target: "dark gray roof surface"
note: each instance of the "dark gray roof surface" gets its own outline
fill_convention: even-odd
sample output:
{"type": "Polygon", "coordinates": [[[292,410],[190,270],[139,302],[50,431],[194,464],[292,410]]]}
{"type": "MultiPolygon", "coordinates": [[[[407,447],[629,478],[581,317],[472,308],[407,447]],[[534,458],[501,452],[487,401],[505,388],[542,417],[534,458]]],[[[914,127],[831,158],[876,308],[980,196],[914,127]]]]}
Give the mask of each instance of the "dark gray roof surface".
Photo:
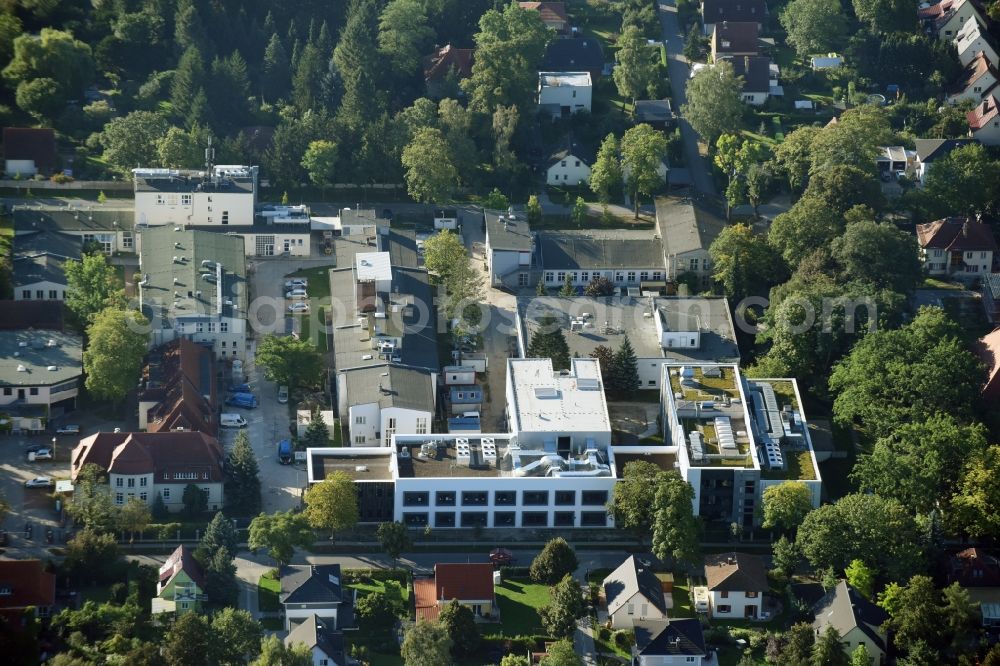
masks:
{"type": "Polygon", "coordinates": [[[414,368],[384,364],[348,370],[343,373],[346,380],[348,404],[354,405],[376,403],[382,408],[394,407],[413,410],[434,412],[434,382],[430,371],[422,368],[414,368]]]}
{"type": "Polygon", "coordinates": [[[671,104],[669,99],[661,100],[638,100],[635,104],[635,117],[640,122],[668,122],[673,118],[673,114],[671,104]]]}
{"type": "Polygon", "coordinates": [[[341,569],[338,563],[328,565],[303,565],[287,566],[282,570],[281,581],[281,604],[340,604],[343,599],[341,569]]]}
{"type": "Polygon", "coordinates": [[[664,266],[663,252],[660,240],[653,237],[655,232],[607,231],[578,231],[540,232],[539,237],[542,269],[546,270],[575,269],[654,268],[664,266]]]}
{"type": "Polygon", "coordinates": [[[972,139],[914,139],[915,151],[919,160],[923,162],[933,161],[935,159],[943,157],[955,149],[973,143],[979,143],[972,139]]]}
{"type": "Polygon", "coordinates": [[[560,142],[554,151],[550,154],[549,161],[550,165],[557,161],[564,159],[572,155],[582,160],[585,164],[590,165],[594,164],[596,157],[596,153],[591,146],[570,136],[566,136],[560,142]]]}
{"type": "Polygon", "coordinates": [[[652,568],[660,562],[650,554],[638,556],[634,555],[629,557],[610,574],[603,581],[609,615],[614,613],[638,592],[645,598],[666,616],[667,608],[661,584],[652,568]]]}
{"type": "Polygon", "coordinates": [[[15,235],[14,244],[13,277],[15,286],[22,286],[44,281],[65,284],[63,265],[66,259],[81,259],[81,237],[52,231],[41,231],[15,235]]]}
{"type": "Polygon", "coordinates": [[[691,656],[703,656],[707,654],[700,620],[695,618],[683,619],[674,618],[666,621],[633,621],[636,643],[636,650],[640,656],[668,656],[672,655],[691,656]]]}
{"type": "Polygon", "coordinates": [[[570,37],[553,39],[548,45],[539,71],[577,71],[584,70],[593,71],[602,69],[605,61],[603,50],[599,41],[592,37],[570,37]]]}
{"type": "Polygon", "coordinates": [[[63,268],[65,260],[58,255],[41,254],[36,255],[16,257],[12,263],[13,283],[14,287],[21,287],[41,282],[50,282],[58,284],[65,284],[65,276],[63,268]]]}
{"type": "Polygon", "coordinates": [[[317,647],[336,664],[343,664],[343,653],[344,647],[343,634],[335,629],[329,621],[322,619],[315,615],[312,615],[293,629],[284,640],[284,644],[289,647],[299,643],[304,644],[311,649],[317,647]]]}
{"type": "Polygon", "coordinates": [[[828,592],[813,608],[815,619],[812,625],[820,632],[832,625],[842,637],[855,628],[859,628],[863,632],[881,649],[885,650],[885,637],[878,628],[889,618],[885,611],[866,599],[845,581],[841,580],[836,587],[828,592]]]}
{"type": "Polygon", "coordinates": [[[486,211],[484,212],[490,248],[494,250],[523,251],[528,251],[532,249],[532,239],[530,227],[524,215],[519,213],[513,220],[507,212],[497,211],[486,211]]]}
{"type": "Polygon", "coordinates": [[[744,78],[743,92],[751,93],[770,92],[770,58],[763,56],[739,56],[729,59],[733,66],[734,74],[744,78]]]}
{"type": "Polygon", "coordinates": [[[81,208],[59,207],[40,207],[16,207],[13,212],[14,226],[17,233],[35,230],[48,230],[83,233],[93,232],[97,233],[132,229],[134,222],[134,210],[130,208],[107,208],[99,206],[81,208]]]}
{"type": "Polygon", "coordinates": [[[656,210],[657,224],[663,239],[664,253],[668,255],[685,253],[700,250],[707,250],[726,226],[725,219],[703,202],[696,202],[688,197],[671,197],[656,198],[656,210]]]}

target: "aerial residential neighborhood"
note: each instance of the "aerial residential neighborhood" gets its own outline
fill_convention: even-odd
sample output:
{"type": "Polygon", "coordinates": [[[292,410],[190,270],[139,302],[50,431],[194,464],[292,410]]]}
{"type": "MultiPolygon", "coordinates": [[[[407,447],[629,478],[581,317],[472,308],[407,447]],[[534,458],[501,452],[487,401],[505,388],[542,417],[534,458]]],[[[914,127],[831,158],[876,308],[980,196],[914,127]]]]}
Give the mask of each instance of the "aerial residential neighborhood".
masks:
{"type": "Polygon", "coordinates": [[[62,666],[998,666],[1000,661],[1000,0],[567,0],[559,2],[234,0],[11,0],[0,5],[0,647],[3,664],[62,666]]]}

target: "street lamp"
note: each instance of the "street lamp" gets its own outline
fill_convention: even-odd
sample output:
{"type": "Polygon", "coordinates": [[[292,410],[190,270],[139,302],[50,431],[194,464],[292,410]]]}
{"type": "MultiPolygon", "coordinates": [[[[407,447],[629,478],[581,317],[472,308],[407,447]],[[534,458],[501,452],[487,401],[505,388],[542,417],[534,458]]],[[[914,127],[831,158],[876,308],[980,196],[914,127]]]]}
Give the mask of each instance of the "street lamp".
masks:
{"type": "Polygon", "coordinates": [[[56,458],[56,453],[57,437],[53,436],[51,442],[52,440],[52,452],[53,460],[57,459],[56,458]]]}

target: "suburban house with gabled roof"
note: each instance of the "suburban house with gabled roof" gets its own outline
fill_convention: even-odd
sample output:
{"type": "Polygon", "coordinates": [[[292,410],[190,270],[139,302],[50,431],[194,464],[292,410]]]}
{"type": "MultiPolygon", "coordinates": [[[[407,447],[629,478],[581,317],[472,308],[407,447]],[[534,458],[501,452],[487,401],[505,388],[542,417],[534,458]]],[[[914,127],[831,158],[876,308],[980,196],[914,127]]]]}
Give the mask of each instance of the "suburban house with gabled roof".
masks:
{"type": "MultiPolygon", "coordinates": [[[[1000,404],[1000,329],[996,329],[974,342],[973,351],[983,363],[987,371],[987,380],[981,391],[981,397],[984,403],[992,407],[1000,404]]],[[[990,282],[1000,282],[1000,276],[992,274],[990,282]]],[[[996,311],[995,307],[991,310],[996,311]]]]}
{"type": "Polygon", "coordinates": [[[457,48],[449,43],[423,58],[423,68],[424,78],[429,97],[436,98],[452,94],[460,81],[471,76],[474,54],[474,50],[457,48]]]}
{"type": "Polygon", "coordinates": [[[567,14],[564,2],[552,2],[548,1],[536,2],[535,1],[527,2],[523,1],[518,3],[522,9],[537,11],[540,19],[545,25],[558,33],[564,33],[568,31],[569,25],[569,18],[567,14]]]}
{"type": "Polygon", "coordinates": [[[213,436],[218,435],[218,405],[214,356],[211,349],[183,338],[179,338],[151,351],[143,371],[138,399],[139,403],[139,427],[150,432],[157,432],[177,430],[193,430],[213,436]]]}
{"type": "Polygon", "coordinates": [[[607,606],[607,613],[613,629],[627,629],[632,627],[633,622],[652,620],[665,620],[668,616],[668,606],[661,581],[653,570],[660,563],[650,554],[630,556],[604,579],[602,585],[607,606]]]}
{"type": "Polygon", "coordinates": [[[81,440],[72,453],[71,474],[74,481],[84,465],[95,464],[107,473],[114,506],[123,506],[128,499],[135,497],[151,506],[159,495],[168,511],[176,512],[184,508],[183,495],[187,485],[195,485],[206,494],[208,510],[221,510],[223,503],[224,463],[225,458],[222,447],[215,438],[200,432],[185,431],[153,432],[101,432],[81,440]]]}
{"type": "Polygon", "coordinates": [[[287,566],[282,569],[280,578],[281,592],[279,599],[284,608],[285,631],[292,631],[296,626],[314,616],[324,621],[332,629],[336,630],[353,624],[350,613],[351,603],[345,603],[344,588],[339,564],[327,565],[297,565],[287,566]]]}
{"type": "Polygon", "coordinates": [[[700,619],[694,618],[673,618],[661,620],[643,620],[634,622],[635,643],[632,649],[634,666],[700,666],[709,655],[705,642],[700,619]]]}
{"type": "Polygon", "coordinates": [[[986,56],[981,50],[964,69],[961,78],[957,80],[951,89],[948,99],[949,104],[957,104],[963,101],[970,101],[976,104],[997,91],[997,87],[1000,76],[996,66],[986,56]]]}
{"type": "Polygon", "coordinates": [[[917,225],[916,232],[923,268],[930,275],[943,275],[962,280],[972,280],[985,277],[991,272],[997,245],[990,226],[976,219],[960,217],[948,217],[933,222],[917,225]]]}
{"type": "Polygon", "coordinates": [[[961,28],[954,41],[959,60],[963,66],[968,66],[981,52],[987,61],[996,66],[1000,65],[1000,55],[996,44],[986,28],[972,16],[961,28]]]}
{"type": "Polygon", "coordinates": [[[725,216],[702,202],[686,197],[669,196],[656,198],[656,219],[657,229],[662,240],[667,281],[675,281],[683,273],[690,273],[697,277],[702,287],[706,288],[711,285],[713,268],[709,248],[714,241],[726,226],[725,216]]]}
{"type": "Polygon", "coordinates": [[[599,81],[603,74],[605,65],[605,56],[600,41],[592,37],[584,36],[576,36],[551,40],[548,44],[541,65],[542,71],[561,72],[588,71],[593,82],[599,81]]]}
{"type": "Polygon", "coordinates": [[[579,185],[586,184],[589,180],[591,172],[591,166],[594,162],[595,157],[593,151],[580,143],[575,142],[570,138],[566,138],[548,158],[548,166],[546,170],[546,184],[551,185],[579,185]]]}
{"type": "Polygon", "coordinates": [[[477,618],[487,618],[493,615],[495,605],[494,574],[492,563],[439,563],[434,566],[434,576],[414,579],[414,593],[417,619],[435,620],[444,606],[454,600],[470,608],[477,618]]]}
{"type": "Polygon", "coordinates": [[[949,558],[948,565],[948,578],[949,582],[957,583],[965,588],[984,587],[1000,587],[1000,559],[989,553],[981,547],[970,547],[956,553],[949,558]]]}
{"type": "Polygon", "coordinates": [[[29,609],[33,609],[35,617],[49,617],[55,602],[56,574],[46,570],[46,565],[40,560],[31,560],[0,560],[0,616],[8,622],[8,627],[19,629],[25,626],[26,619],[24,615],[29,609]]]}
{"type": "Polygon", "coordinates": [[[763,105],[771,94],[772,82],[771,59],[766,56],[742,56],[738,57],[728,58],[732,64],[735,76],[743,78],[743,87],[741,93],[742,102],[755,106],[763,105]]]}
{"type": "Polygon", "coordinates": [[[187,546],[180,544],[159,569],[156,594],[151,601],[153,615],[172,612],[178,616],[187,612],[200,612],[206,599],[204,571],[194,556],[194,550],[187,546]]]}
{"type": "Polygon", "coordinates": [[[759,54],[759,36],[760,24],[756,22],[725,21],[715,24],[711,34],[710,51],[713,62],[723,57],[755,56],[759,54]]]}
{"type": "Polygon", "coordinates": [[[701,7],[705,36],[711,35],[716,24],[726,21],[733,22],[752,22],[758,24],[758,29],[766,18],[768,13],[765,0],[703,0],[701,7]]]}
{"type": "Polygon", "coordinates": [[[704,568],[710,603],[709,612],[711,617],[720,619],[735,618],[760,618],[762,614],[764,596],[769,588],[766,569],[760,557],[745,553],[731,552],[715,555],[706,555],[704,568]]]}
{"type": "Polygon", "coordinates": [[[347,369],[337,374],[339,413],[348,422],[350,446],[389,446],[394,434],[430,434],[436,406],[436,373],[422,368],[413,368],[396,364],[387,364],[347,369]]]}
{"type": "Polygon", "coordinates": [[[57,156],[55,133],[53,128],[35,128],[5,127],[2,132],[4,159],[4,172],[9,177],[18,176],[51,175],[56,168],[57,156]]]}
{"type": "Polygon", "coordinates": [[[313,666],[344,666],[348,663],[345,657],[343,634],[334,627],[330,622],[315,615],[311,615],[292,629],[284,639],[285,646],[289,648],[298,644],[305,645],[311,652],[313,666]]]}
{"type": "Polygon", "coordinates": [[[967,113],[967,121],[969,125],[969,136],[987,146],[995,146],[1000,145],[1000,102],[996,94],[991,94],[973,109],[967,113]]]}
{"type": "Polygon", "coordinates": [[[941,2],[918,8],[918,17],[925,27],[925,31],[941,40],[951,41],[971,17],[982,25],[986,26],[985,12],[980,4],[975,0],[943,0],[941,2]]]}
{"type": "Polygon", "coordinates": [[[886,635],[881,627],[888,619],[886,612],[865,598],[854,588],[842,579],[836,587],[826,593],[813,608],[815,619],[813,623],[814,634],[817,638],[823,634],[828,627],[833,627],[838,632],[845,652],[850,656],[859,644],[864,644],[875,666],[885,663],[887,642],[886,635]]]}
{"type": "Polygon", "coordinates": [[[974,139],[915,139],[914,173],[920,186],[925,185],[927,176],[935,161],[945,156],[955,149],[974,143],[974,139]]]}

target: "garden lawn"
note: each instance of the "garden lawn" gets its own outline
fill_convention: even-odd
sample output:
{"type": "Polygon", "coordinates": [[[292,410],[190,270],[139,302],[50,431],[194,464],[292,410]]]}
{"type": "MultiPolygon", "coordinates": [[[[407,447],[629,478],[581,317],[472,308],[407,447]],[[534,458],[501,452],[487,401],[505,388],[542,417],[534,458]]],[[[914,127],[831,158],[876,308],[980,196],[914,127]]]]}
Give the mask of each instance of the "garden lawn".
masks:
{"type": "Polygon", "coordinates": [[[303,269],[290,274],[288,277],[302,277],[308,279],[307,294],[312,299],[317,299],[328,298],[330,294],[329,271],[333,264],[333,260],[331,258],[331,266],[327,266],[315,268],[303,269]]]}
{"type": "Polygon", "coordinates": [[[500,615],[503,636],[510,637],[524,635],[545,635],[538,613],[538,609],[549,602],[549,586],[536,584],[524,579],[508,579],[495,589],[500,615]]]}
{"type": "Polygon", "coordinates": [[[689,587],[686,585],[679,585],[675,579],[672,593],[673,607],[670,612],[671,617],[690,618],[695,617],[691,601],[689,587]]]}
{"type": "Polygon", "coordinates": [[[409,596],[410,594],[408,585],[402,584],[398,586],[390,586],[387,590],[385,581],[374,581],[367,583],[354,583],[349,585],[350,588],[358,590],[362,596],[375,592],[387,594],[392,601],[402,603],[405,608],[409,608],[409,596]]]}
{"type": "Polygon", "coordinates": [[[276,612],[280,611],[280,605],[279,598],[281,589],[280,580],[271,576],[271,571],[261,576],[258,583],[258,609],[262,612],[276,612]]]}

